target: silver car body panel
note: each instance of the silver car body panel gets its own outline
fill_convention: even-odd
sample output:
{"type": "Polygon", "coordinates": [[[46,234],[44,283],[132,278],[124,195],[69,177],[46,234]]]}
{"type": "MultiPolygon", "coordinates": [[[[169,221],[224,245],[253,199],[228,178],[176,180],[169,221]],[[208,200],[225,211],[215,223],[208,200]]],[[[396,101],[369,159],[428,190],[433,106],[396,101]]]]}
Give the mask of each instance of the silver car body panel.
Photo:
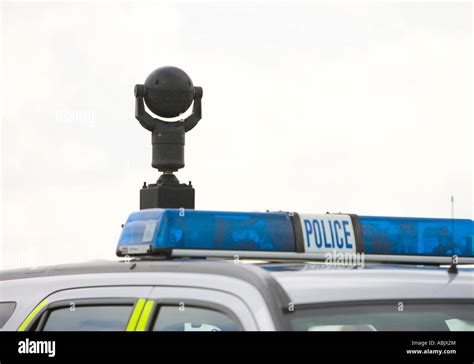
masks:
{"type": "Polygon", "coordinates": [[[446,269],[405,269],[401,268],[393,269],[332,269],[323,267],[293,272],[274,272],[273,275],[289,295],[291,300],[296,304],[332,302],[380,300],[401,300],[416,299],[439,300],[464,299],[474,299],[474,273],[470,271],[464,271],[460,270],[458,274],[448,274],[446,269]]]}
{"type": "MultiPolygon", "coordinates": [[[[148,287],[155,286],[193,288],[212,290],[227,293],[229,297],[237,297],[250,307],[257,327],[262,330],[275,330],[271,315],[261,294],[254,286],[244,281],[235,278],[210,274],[136,272],[134,273],[75,274],[0,281],[0,301],[12,301],[17,302],[17,306],[11,318],[1,330],[16,330],[29,313],[44,299],[60,291],[84,288],[97,288],[96,293],[100,294],[100,287],[123,287],[115,293],[121,293],[126,297],[135,296],[128,288],[132,286],[143,287],[142,293],[149,292],[148,287]]],[[[229,306],[236,305],[229,299],[229,306]]],[[[239,317],[239,312],[234,313],[239,317]]],[[[245,322],[250,321],[246,317],[245,322]]]]}
{"type": "Polygon", "coordinates": [[[1,330],[15,330],[40,301],[48,297],[55,299],[64,298],[93,298],[114,295],[118,297],[151,297],[158,300],[184,300],[206,302],[213,302],[232,311],[246,330],[274,330],[283,325],[276,319],[287,321],[284,311],[287,303],[293,305],[320,303],[392,300],[474,300],[474,271],[460,268],[458,274],[449,274],[445,268],[380,266],[350,269],[319,264],[300,264],[296,266],[286,266],[282,264],[269,264],[264,267],[241,265],[230,262],[172,262],[138,262],[135,268],[116,262],[110,262],[104,265],[66,266],[41,268],[34,270],[2,272],[0,276],[0,301],[16,301],[17,306],[12,316],[1,330]]]}

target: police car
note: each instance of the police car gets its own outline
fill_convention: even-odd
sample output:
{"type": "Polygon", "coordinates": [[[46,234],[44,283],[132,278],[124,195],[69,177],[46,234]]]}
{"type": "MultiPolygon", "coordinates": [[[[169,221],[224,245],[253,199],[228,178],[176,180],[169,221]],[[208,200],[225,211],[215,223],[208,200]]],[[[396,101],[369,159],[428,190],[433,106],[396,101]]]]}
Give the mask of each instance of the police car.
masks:
{"type": "Polygon", "coordinates": [[[99,261],[26,269],[7,270],[0,273],[0,330],[12,331],[237,331],[241,330],[360,331],[414,330],[419,331],[474,331],[473,220],[377,217],[348,214],[305,214],[281,212],[224,212],[175,209],[145,209],[131,214],[123,228],[117,248],[118,261],[99,261]]]}

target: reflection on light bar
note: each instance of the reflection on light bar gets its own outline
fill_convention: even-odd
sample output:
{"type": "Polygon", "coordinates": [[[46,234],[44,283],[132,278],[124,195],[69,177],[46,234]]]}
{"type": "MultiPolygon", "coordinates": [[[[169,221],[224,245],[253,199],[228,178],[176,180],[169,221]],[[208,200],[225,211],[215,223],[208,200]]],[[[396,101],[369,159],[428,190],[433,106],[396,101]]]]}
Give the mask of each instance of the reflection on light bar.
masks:
{"type": "Polygon", "coordinates": [[[414,255],[447,256],[455,255],[466,257],[473,257],[473,247],[474,221],[465,219],[445,219],[423,218],[361,216],[360,221],[364,243],[364,253],[369,254],[414,255]]]}
{"type": "Polygon", "coordinates": [[[295,241],[292,223],[288,213],[256,213],[204,211],[169,209],[148,209],[132,213],[124,226],[119,242],[117,251],[119,255],[152,253],[156,251],[168,249],[202,249],[252,251],[270,251],[295,252],[295,241]]]}

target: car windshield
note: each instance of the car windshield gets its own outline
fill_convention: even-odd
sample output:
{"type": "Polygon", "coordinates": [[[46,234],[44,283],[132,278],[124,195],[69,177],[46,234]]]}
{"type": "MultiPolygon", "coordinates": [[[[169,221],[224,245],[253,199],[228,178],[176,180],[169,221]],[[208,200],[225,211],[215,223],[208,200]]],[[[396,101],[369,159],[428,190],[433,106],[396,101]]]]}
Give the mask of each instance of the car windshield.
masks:
{"type": "Polygon", "coordinates": [[[474,302],[444,303],[425,303],[405,301],[382,303],[338,304],[333,306],[326,305],[298,306],[290,316],[291,325],[295,331],[474,331],[474,302]]]}

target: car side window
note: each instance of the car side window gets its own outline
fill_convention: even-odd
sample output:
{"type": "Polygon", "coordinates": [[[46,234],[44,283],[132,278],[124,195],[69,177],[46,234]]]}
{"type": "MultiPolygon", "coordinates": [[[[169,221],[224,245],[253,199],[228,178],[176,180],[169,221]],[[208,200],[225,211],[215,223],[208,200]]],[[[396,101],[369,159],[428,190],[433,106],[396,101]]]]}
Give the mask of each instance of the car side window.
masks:
{"type": "Polygon", "coordinates": [[[133,308],[133,304],[113,305],[102,304],[100,305],[77,305],[54,308],[46,312],[41,320],[39,327],[39,331],[124,331],[131,315],[133,308]]]}
{"type": "Polygon", "coordinates": [[[152,326],[152,331],[241,331],[241,326],[234,318],[227,314],[215,309],[194,306],[192,307],[177,305],[163,305],[158,307],[158,310],[154,324],[152,326]]]}

